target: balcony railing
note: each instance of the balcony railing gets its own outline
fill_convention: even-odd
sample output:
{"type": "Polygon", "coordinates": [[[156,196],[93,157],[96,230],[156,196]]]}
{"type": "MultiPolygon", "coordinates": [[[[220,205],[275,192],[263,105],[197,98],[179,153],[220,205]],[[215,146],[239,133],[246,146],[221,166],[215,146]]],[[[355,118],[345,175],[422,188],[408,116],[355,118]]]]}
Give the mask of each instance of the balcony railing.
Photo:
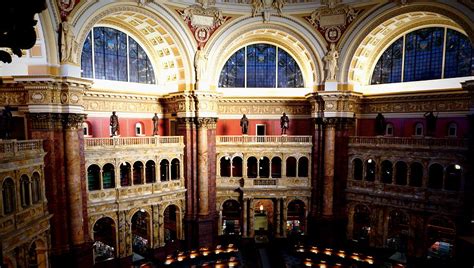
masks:
{"type": "Polygon", "coordinates": [[[43,149],[43,141],[41,140],[24,140],[20,141],[14,140],[4,140],[0,141],[0,155],[11,156],[13,156],[21,154],[30,151],[42,151],[43,149]]]}
{"type": "Polygon", "coordinates": [[[234,188],[241,187],[245,188],[249,187],[266,188],[277,188],[300,187],[311,187],[310,181],[308,177],[303,177],[295,178],[297,177],[269,178],[249,178],[241,179],[243,178],[223,177],[217,177],[217,187],[230,187],[234,188]]]}
{"type": "Polygon", "coordinates": [[[145,146],[158,146],[168,144],[182,144],[183,140],[182,136],[155,136],[151,137],[122,137],[100,138],[85,138],[85,148],[90,149],[98,147],[103,147],[138,146],[136,147],[145,146]]]}
{"type": "Polygon", "coordinates": [[[393,145],[399,146],[418,147],[456,147],[467,148],[467,139],[451,138],[443,138],[411,137],[359,137],[349,137],[349,145],[376,146],[381,146],[390,147],[393,145]]]}
{"type": "Polygon", "coordinates": [[[241,136],[217,136],[217,144],[221,144],[244,143],[276,143],[283,144],[281,143],[291,144],[289,143],[296,144],[312,144],[312,136],[245,136],[239,135],[241,136]]]}

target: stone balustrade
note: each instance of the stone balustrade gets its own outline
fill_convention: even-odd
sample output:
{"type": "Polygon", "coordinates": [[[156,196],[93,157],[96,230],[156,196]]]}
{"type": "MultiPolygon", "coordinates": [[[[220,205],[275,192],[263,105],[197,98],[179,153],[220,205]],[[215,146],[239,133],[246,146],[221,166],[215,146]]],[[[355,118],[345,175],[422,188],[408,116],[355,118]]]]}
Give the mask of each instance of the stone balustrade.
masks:
{"type": "Polygon", "coordinates": [[[217,177],[217,184],[218,188],[236,188],[240,187],[245,188],[278,188],[280,189],[296,187],[311,187],[309,178],[296,178],[292,177],[274,178],[239,178],[221,177],[217,177]]]}
{"type": "Polygon", "coordinates": [[[246,135],[233,136],[227,135],[229,136],[216,136],[217,140],[217,145],[222,144],[238,144],[242,143],[249,144],[255,143],[260,144],[264,143],[267,144],[305,144],[312,145],[312,136],[244,136],[246,135]]]}
{"type": "Polygon", "coordinates": [[[442,138],[420,137],[368,137],[354,136],[349,138],[349,146],[367,146],[390,147],[409,147],[411,148],[416,147],[420,148],[441,147],[447,148],[451,147],[458,148],[467,148],[468,143],[467,139],[453,138],[442,138]]]}
{"type": "Polygon", "coordinates": [[[24,154],[25,153],[35,153],[43,151],[43,141],[41,140],[0,140],[0,156],[5,157],[11,157],[24,154]]]}
{"type": "Polygon", "coordinates": [[[85,149],[92,149],[112,147],[131,147],[158,146],[162,146],[178,144],[183,144],[183,136],[153,136],[151,137],[121,137],[99,138],[85,138],[85,149]]]}

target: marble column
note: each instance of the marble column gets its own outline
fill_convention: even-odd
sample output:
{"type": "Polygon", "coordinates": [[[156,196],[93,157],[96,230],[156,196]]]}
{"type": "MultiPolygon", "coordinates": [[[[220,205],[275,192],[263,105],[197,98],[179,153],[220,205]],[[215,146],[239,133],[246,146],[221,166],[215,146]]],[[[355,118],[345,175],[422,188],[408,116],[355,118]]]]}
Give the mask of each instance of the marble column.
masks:
{"type": "Polygon", "coordinates": [[[282,201],[282,211],[283,223],[281,237],[287,237],[287,232],[286,225],[287,221],[288,211],[287,203],[285,198],[283,198],[282,201]]]}
{"type": "Polygon", "coordinates": [[[208,132],[207,123],[207,118],[199,118],[198,121],[198,147],[197,156],[198,164],[197,162],[198,170],[198,183],[199,201],[199,205],[198,214],[201,216],[205,216],[209,215],[209,192],[208,155],[208,141],[207,136],[208,132]]]}
{"type": "Polygon", "coordinates": [[[254,237],[254,224],[255,218],[254,209],[255,211],[254,204],[254,200],[255,199],[251,198],[249,200],[250,205],[249,203],[249,237],[254,237]]]}
{"type": "Polygon", "coordinates": [[[248,228],[247,224],[248,214],[248,200],[249,199],[245,198],[243,200],[243,206],[242,219],[243,217],[242,224],[242,236],[245,237],[243,238],[248,237],[248,228]]]}
{"type": "Polygon", "coordinates": [[[323,199],[322,216],[326,218],[333,218],[333,203],[334,181],[334,171],[335,149],[335,122],[331,119],[327,120],[324,131],[325,131],[324,157],[324,168],[323,191],[323,199]]]}
{"type": "Polygon", "coordinates": [[[151,244],[152,248],[156,248],[160,247],[160,227],[159,223],[160,211],[160,205],[152,205],[152,226],[153,226],[151,231],[152,233],[152,242],[151,244]]]}
{"type": "Polygon", "coordinates": [[[70,236],[72,245],[77,246],[83,244],[85,241],[84,231],[86,219],[84,213],[82,191],[77,190],[82,188],[81,185],[83,182],[81,174],[81,161],[79,141],[78,132],[78,128],[81,126],[84,119],[84,115],[78,114],[69,114],[64,116],[64,121],[65,129],[64,133],[65,141],[66,178],[67,188],[68,209],[70,224],[70,236]]]}
{"type": "Polygon", "coordinates": [[[281,203],[281,199],[279,198],[277,198],[274,203],[276,220],[275,227],[276,228],[275,233],[276,237],[280,237],[281,223],[281,203]]]}

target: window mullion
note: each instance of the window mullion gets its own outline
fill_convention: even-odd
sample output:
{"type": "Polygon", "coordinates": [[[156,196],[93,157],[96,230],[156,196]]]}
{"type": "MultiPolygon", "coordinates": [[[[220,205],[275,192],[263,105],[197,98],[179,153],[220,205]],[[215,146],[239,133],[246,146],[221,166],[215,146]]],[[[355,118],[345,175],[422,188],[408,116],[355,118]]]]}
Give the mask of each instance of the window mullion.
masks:
{"type": "Polygon", "coordinates": [[[404,35],[402,40],[402,55],[401,72],[401,81],[399,82],[404,82],[404,77],[405,61],[405,49],[406,35],[404,35]]]}
{"type": "Polygon", "coordinates": [[[278,67],[279,53],[278,55],[279,49],[277,45],[276,47],[275,54],[276,52],[275,59],[276,59],[275,64],[275,88],[278,88],[278,67]]]}
{"type": "Polygon", "coordinates": [[[247,46],[245,46],[244,53],[244,88],[247,88],[247,46]]]}
{"type": "Polygon", "coordinates": [[[91,58],[92,56],[92,78],[95,79],[95,43],[94,32],[94,28],[92,28],[91,33],[91,41],[92,45],[91,47],[92,53],[91,58]]]}
{"type": "Polygon", "coordinates": [[[444,28],[443,44],[442,57],[442,64],[441,75],[441,79],[445,78],[444,77],[445,63],[446,56],[447,34],[447,28],[444,28]]]}
{"type": "Polygon", "coordinates": [[[127,56],[127,81],[130,82],[130,65],[129,60],[130,62],[129,55],[129,37],[127,34],[126,42],[127,50],[127,54],[126,52],[127,56]]]}

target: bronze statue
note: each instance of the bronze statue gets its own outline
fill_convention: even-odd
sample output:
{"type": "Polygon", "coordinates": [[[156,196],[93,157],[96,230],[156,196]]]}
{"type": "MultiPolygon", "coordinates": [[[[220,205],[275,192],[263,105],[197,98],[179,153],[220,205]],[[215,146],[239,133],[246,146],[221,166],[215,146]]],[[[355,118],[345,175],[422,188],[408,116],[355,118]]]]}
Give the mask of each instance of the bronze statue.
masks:
{"type": "Polygon", "coordinates": [[[112,137],[118,135],[119,127],[119,123],[118,116],[117,116],[115,111],[113,111],[111,116],[110,117],[111,135],[112,137]]]}
{"type": "Polygon", "coordinates": [[[287,113],[283,113],[282,117],[280,119],[281,131],[281,135],[286,135],[286,132],[289,127],[289,119],[287,115],[285,114],[287,113]]]}
{"type": "Polygon", "coordinates": [[[158,135],[158,127],[159,119],[157,115],[157,114],[156,112],[153,118],[152,117],[153,125],[153,135],[158,135]]]}
{"type": "Polygon", "coordinates": [[[429,136],[433,136],[435,135],[436,127],[436,123],[438,115],[436,117],[433,112],[434,111],[429,111],[431,112],[426,112],[424,115],[426,121],[427,131],[427,135],[429,136]]]}
{"type": "Polygon", "coordinates": [[[11,111],[10,106],[5,106],[5,108],[2,112],[0,124],[0,130],[1,130],[0,134],[0,138],[9,139],[11,138],[11,134],[12,118],[13,118],[12,115],[11,111]]]}
{"type": "Polygon", "coordinates": [[[384,135],[385,133],[386,126],[386,122],[384,116],[380,113],[379,112],[375,119],[375,129],[376,135],[384,135]]]}
{"type": "Polygon", "coordinates": [[[240,125],[242,129],[242,134],[247,135],[248,131],[248,127],[249,123],[248,119],[244,113],[243,116],[240,121],[240,125]]]}

